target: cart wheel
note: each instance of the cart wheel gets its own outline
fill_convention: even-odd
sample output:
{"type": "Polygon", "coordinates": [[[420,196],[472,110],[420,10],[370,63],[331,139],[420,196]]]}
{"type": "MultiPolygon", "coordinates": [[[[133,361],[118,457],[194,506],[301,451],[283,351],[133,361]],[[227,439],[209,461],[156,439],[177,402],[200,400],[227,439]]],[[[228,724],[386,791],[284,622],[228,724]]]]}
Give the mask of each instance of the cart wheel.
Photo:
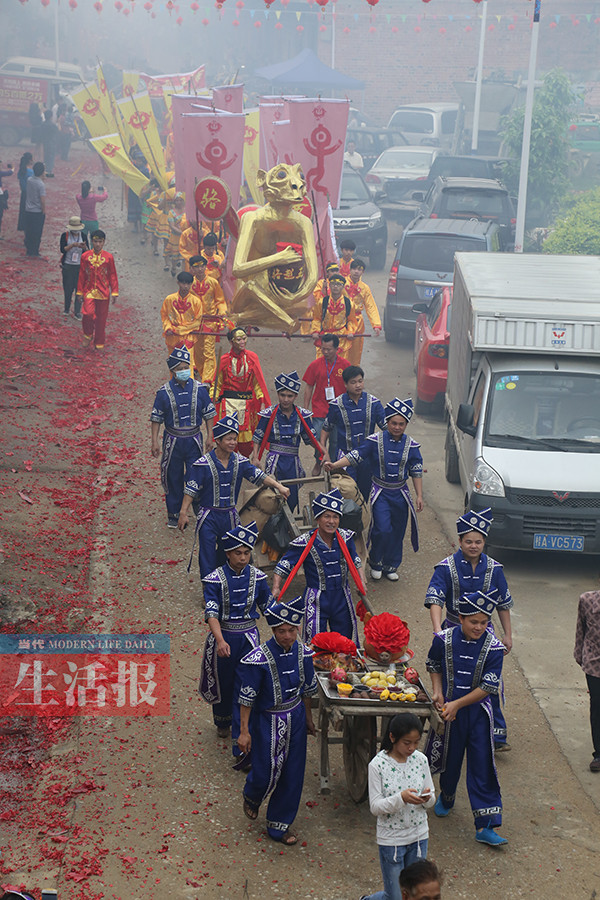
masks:
{"type": "Polygon", "coordinates": [[[344,716],[343,725],[343,759],[348,790],[353,802],[359,803],[366,799],[368,792],[368,765],[376,752],[376,718],[368,716],[351,716],[344,716]]]}

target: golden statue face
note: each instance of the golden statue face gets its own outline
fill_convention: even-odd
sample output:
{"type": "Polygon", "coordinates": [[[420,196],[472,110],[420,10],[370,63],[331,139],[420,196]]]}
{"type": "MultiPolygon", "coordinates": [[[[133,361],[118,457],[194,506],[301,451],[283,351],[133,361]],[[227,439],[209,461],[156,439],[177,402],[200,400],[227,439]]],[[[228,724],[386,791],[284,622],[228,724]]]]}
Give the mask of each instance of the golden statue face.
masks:
{"type": "Polygon", "coordinates": [[[306,194],[306,181],[300,164],[287,165],[282,163],[275,166],[268,171],[258,170],[257,175],[257,184],[264,192],[265,199],[269,202],[274,201],[297,203],[303,200],[306,194]]]}

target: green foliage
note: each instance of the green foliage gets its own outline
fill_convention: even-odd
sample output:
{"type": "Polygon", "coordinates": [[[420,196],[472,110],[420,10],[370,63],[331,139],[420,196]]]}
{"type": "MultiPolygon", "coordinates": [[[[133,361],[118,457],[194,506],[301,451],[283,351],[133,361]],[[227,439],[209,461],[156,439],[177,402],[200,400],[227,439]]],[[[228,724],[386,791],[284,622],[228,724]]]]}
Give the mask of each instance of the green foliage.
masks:
{"type": "MultiPolygon", "coordinates": [[[[528,210],[533,209],[540,215],[547,217],[556,210],[567,189],[568,183],[568,162],[569,154],[568,127],[571,109],[575,96],[566,74],[561,70],[555,69],[546,74],[541,87],[535,89],[532,122],[528,179],[528,210]]],[[[509,187],[516,192],[518,186],[524,122],[524,106],[515,110],[504,121],[502,134],[509,154],[514,160],[507,165],[505,178],[509,187]]]]}
{"type": "Polygon", "coordinates": [[[543,253],[565,254],[600,255],[600,187],[579,198],[567,213],[556,221],[555,230],[544,243],[543,253]]]}

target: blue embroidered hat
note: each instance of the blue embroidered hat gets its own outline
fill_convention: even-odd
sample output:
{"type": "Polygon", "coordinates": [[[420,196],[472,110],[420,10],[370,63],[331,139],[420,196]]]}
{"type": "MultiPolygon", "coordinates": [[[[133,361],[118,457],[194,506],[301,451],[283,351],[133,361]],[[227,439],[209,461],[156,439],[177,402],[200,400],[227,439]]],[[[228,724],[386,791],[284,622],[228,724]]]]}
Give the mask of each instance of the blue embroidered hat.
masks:
{"type": "Polygon", "coordinates": [[[396,415],[402,415],[409,422],[413,414],[413,402],[411,398],[407,398],[406,400],[400,400],[399,398],[395,398],[386,405],[384,413],[386,421],[390,418],[396,415]]]}
{"type": "Polygon", "coordinates": [[[344,500],[339,490],[335,489],[327,493],[321,493],[316,496],[312,503],[313,516],[316,518],[328,510],[338,514],[341,518],[344,500]]]}
{"type": "Polygon", "coordinates": [[[276,391],[287,390],[291,391],[297,394],[300,392],[301,385],[301,381],[297,371],[294,371],[287,374],[282,373],[275,377],[275,385],[276,391]]]}
{"type": "Polygon", "coordinates": [[[215,423],[213,427],[213,435],[215,439],[224,437],[227,434],[231,432],[239,435],[239,424],[236,410],[230,415],[226,415],[215,423]]]}
{"type": "Polygon", "coordinates": [[[181,363],[190,363],[191,358],[189,349],[183,344],[181,346],[173,349],[167,360],[167,364],[170,370],[174,368],[181,363]]]}
{"type": "Polygon", "coordinates": [[[470,510],[466,512],[458,519],[456,523],[458,535],[461,536],[471,531],[477,531],[487,537],[493,520],[491,513],[492,511],[490,507],[477,512],[470,510]]]}
{"type": "Polygon", "coordinates": [[[239,525],[227,532],[223,537],[221,541],[222,547],[224,551],[230,551],[240,547],[244,547],[253,548],[258,537],[258,530],[256,520],[246,525],[239,525]]]}
{"type": "Polygon", "coordinates": [[[459,600],[458,605],[458,610],[460,615],[467,616],[483,613],[490,617],[495,609],[498,602],[494,595],[498,594],[498,589],[491,589],[487,594],[481,591],[463,595],[459,600]]]}
{"type": "Polygon", "coordinates": [[[299,628],[305,613],[304,606],[304,602],[302,596],[298,596],[286,604],[282,602],[275,602],[268,607],[264,614],[266,620],[270,627],[274,628],[282,624],[289,624],[299,628]]]}

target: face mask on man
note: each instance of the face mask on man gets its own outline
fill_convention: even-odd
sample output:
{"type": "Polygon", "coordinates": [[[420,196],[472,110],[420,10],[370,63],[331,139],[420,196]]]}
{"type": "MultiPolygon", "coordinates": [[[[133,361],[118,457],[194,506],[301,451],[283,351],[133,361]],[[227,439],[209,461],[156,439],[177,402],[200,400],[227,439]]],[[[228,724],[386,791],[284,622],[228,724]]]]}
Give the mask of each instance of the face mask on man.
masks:
{"type": "Polygon", "coordinates": [[[183,382],[187,381],[191,376],[191,369],[182,369],[184,370],[179,370],[174,373],[177,380],[183,382]]]}

